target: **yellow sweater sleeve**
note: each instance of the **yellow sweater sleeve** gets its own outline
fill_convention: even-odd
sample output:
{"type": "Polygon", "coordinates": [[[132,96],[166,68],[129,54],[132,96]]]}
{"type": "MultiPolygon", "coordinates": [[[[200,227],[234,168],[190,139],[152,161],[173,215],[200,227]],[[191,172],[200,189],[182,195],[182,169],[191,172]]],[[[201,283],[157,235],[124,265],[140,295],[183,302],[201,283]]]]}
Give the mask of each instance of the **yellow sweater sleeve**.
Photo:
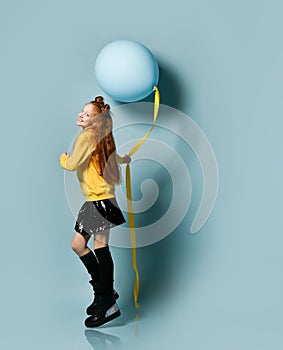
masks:
{"type": "Polygon", "coordinates": [[[124,158],[120,156],[116,153],[116,160],[118,164],[122,164],[124,159],[124,158]]]}
{"type": "Polygon", "coordinates": [[[62,155],[60,158],[60,163],[63,168],[67,170],[72,171],[76,170],[79,166],[85,162],[92,153],[94,149],[93,143],[91,137],[92,136],[87,133],[83,132],[78,136],[75,143],[73,152],[71,156],[66,155],[62,155]]]}

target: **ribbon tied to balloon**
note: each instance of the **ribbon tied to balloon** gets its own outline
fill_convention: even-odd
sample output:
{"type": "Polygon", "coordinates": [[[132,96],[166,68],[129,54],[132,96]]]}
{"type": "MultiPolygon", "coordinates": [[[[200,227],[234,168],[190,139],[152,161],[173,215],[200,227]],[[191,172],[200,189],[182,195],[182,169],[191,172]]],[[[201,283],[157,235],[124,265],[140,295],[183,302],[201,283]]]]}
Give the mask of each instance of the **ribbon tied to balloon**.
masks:
{"type": "MultiPolygon", "coordinates": [[[[160,94],[157,85],[159,77],[159,70],[157,62],[151,51],[145,46],[139,42],[128,40],[118,40],[107,45],[100,51],[96,59],[95,66],[95,75],[98,83],[104,92],[115,100],[122,102],[136,102],[141,100],[148,96],[155,91],[154,102],[153,123],[150,129],[144,136],[128,153],[131,156],[138,150],[153,130],[157,118],[160,101],[160,94]]],[[[132,253],[132,265],[135,272],[134,299],[135,307],[139,308],[138,300],[139,288],[139,277],[136,260],[136,240],[134,215],[132,199],[130,167],[127,163],[126,170],[126,188],[128,208],[128,222],[130,230],[132,253]]]]}

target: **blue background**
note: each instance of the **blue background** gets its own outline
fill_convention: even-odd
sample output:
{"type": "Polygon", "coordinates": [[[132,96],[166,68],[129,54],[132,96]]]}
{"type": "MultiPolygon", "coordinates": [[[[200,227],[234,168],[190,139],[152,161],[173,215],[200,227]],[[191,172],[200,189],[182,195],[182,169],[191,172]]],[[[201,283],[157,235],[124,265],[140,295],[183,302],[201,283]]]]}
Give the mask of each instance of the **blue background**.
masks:
{"type": "Polygon", "coordinates": [[[109,346],[142,349],[169,348],[188,349],[278,349],[282,347],[282,281],[282,179],[283,173],[281,131],[282,127],[283,93],[282,3],[278,1],[206,1],[177,0],[172,3],[120,1],[34,1],[8,1],[1,5],[1,162],[1,232],[1,343],[3,349],[102,349],[109,346]],[[132,298],[133,275],[130,250],[116,248],[112,250],[116,265],[116,285],[122,297],[118,301],[124,315],[105,328],[85,331],[83,324],[85,307],[92,298],[87,276],[70,247],[73,222],[64,194],[63,173],[58,164],[58,156],[68,148],[78,130],[75,123],[77,113],[84,103],[101,92],[95,81],[93,71],[95,56],[104,45],[118,39],[131,39],[139,41],[151,48],[160,65],[160,85],[162,102],[187,114],[202,128],[214,149],[219,169],[219,191],[216,205],[209,220],[197,235],[188,234],[189,220],[185,220],[172,234],[160,242],[137,250],[141,279],[140,309],[137,321],[132,298]]]}

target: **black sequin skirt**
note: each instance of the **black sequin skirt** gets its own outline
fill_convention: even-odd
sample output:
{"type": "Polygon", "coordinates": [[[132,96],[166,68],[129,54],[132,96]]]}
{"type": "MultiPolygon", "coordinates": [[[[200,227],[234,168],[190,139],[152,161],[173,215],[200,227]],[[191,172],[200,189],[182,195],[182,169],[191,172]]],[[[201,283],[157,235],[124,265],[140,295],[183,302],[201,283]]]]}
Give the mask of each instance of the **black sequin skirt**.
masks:
{"type": "Polygon", "coordinates": [[[75,227],[75,231],[83,235],[91,235],[122,224],[126,222],[126,221],[119,207],[115,198],[112,198],[95,201],[86,201],[82,206],[79,212],[78,217],[76,221],[75,227]]]}

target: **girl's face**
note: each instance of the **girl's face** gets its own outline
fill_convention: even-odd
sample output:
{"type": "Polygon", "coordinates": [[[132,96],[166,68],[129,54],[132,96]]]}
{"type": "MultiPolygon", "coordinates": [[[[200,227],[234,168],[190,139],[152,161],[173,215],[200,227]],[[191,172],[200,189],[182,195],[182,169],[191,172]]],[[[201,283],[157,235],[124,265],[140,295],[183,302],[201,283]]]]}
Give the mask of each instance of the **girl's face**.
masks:
{"type": "Polygon", "coordinates": [[[90,104],[87,104],[81,111],[78,116],[77,123],[77,125],[82,127],[85,128],[93,125],[94,124],[94,120],[98,113],[94,105],[90,104]]]}

